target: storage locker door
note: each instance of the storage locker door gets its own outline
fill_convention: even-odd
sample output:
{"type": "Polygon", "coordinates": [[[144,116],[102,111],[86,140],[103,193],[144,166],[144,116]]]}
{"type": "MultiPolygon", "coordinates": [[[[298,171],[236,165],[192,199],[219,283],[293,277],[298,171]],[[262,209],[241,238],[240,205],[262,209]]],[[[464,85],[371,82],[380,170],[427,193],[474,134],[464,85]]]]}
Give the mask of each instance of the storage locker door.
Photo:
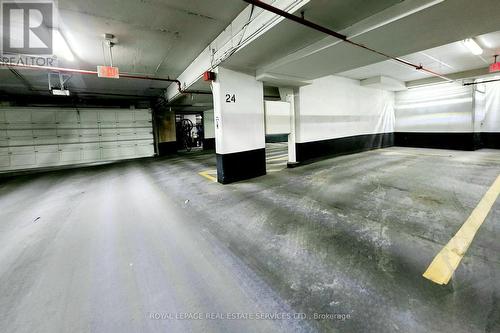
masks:
{"type": "Polygon", "coordinates": [[[140,110],[134,110],[135,138],[137,142],[136,149],[136,153],[138,157],[145,157],[154,155],[154,144],[152,124],[152,114],[151,110],[142,109],[140,110]]]}
{"type": "Polygon", "coordinates": [[[0,172],[15,170],[67,165],[144,157],[154,155],[151,111],[147,109],[100,109],[48,108],[1,108],[0,113],[0,172]]]}
{"type": "MultiPolygon", "coordinates": [[[[1,125],[3,134],[2,147],[4,152],[7,150],[7,154],[9,157],[9,161],[8,166],[1,167],[3,170],[31,168],[36,166],[36,158],[34,146],[34,138],[32,128],[32,117],[31,110],[27,109],[14,110],[20,112],[13,112],[13,109],[3,109],[3,117],[5,122],[1,125]]],[[[5,156],[2,164],[7,164],[5,156]]]]}
{"type": "Polygon", "coordinates": [[[93,109],[79,109],[80,127],[80,139],[82,150],[82,159],[84,163],[94,162],[104,160],[101,153],[101,144],[99,116],[99,110],[93,109]]]}

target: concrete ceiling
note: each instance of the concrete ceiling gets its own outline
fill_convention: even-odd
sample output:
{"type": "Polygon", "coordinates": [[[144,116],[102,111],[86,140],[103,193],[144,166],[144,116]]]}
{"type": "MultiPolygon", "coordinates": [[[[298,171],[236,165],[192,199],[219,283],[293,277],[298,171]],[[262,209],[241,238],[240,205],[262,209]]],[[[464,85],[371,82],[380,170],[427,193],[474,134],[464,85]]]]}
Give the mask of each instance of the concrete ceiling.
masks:
{"type": "MultiPolygon", "coordinates": [[[[323,33],[318,32],[289,21],[285,20],[257,39],[224,62],[224,66],[249,73],[255,73],[260,66],[280,59],[285,56],[325,37],[323,33]]],[[[380,0],[376,1],[356,0],[311,0],[306,6],[301,9],[307,19],[323,24],[332,29],[340,30],[383,10],[401,2],[401,0],[380,0]]],[[[209,85],[200,79],[189,88],[195,90],[210,91],[209,85]]],[[[193,97],[188,95],[175,102],[184,106],[193,97]]],[[[207,102],[207,97],[197,96],[194,100],[202,99],[207,102]]],[[[191,111],[191,107],[182,109],[191,111]]]]}
{"type": "MultiPolygon", "coordinates": [[[[253,72],[265,65],[271,63],[324,38],[325,34],[300,25],[291,21],[285,20],[279,24],[257,40],[251,43],[249,47],[244,48],[223,64],[228,67],[249,72],[253,72]]],[[[401,0],[379,0],[375,1],[357,0],[312,0],[303,9],[305,18],[334,30],[341,30],[372,15],[401,2],[401,0]]],[[[295,13],[297,16],[301,13],[295,13]]]]}
{"type": "MultiPolygon", "coordinates": [[[[100,0],[79,1],[75,0],[59,0],[60,30],[77,59],[71,62],[60,58],[60,66],[94,70],[99,65],[108,63],[108,53],[103,48],[103,33],[113,33],[118,39],[118,43],[113,49],[114,63],[123,72],[176,78],[192,61],[247,5],[241,0],[100,0]]],[[[425,65],[445,74],[485,66],[495,48],[500,48],[500,33],[490,33],[500,30],[500,11],[494,11],[499,0],[404,0],[311,0],[303,9],[306,18],[337,31],[346,31],[371,18],[408,4],[433,3],[430,7],[382,25],[354,37],[356,41],[392,55],[425,65]],[[488,50],[483,57],[485,61],[470,55],[458,41],[473,36],[488,50]]],[[[285,19],[266,33],[236,53],[223,64],[227,67],[258,74],[269,73],[308,80],[334,74],[360,79],[382,74],[406,81],[419,79],[426,76],[387,61],[381,57],[338,41],[321,33],[285,19]]],[[[117,80],[98,79],[94,77],[75,75],[69,81],[69,88],[77,93],[98,93],[122,95],[158,96],[170,83],[121,79],[117,80]]],[[[17,69],[17,74],[5,69],[0,71],[0,92],[32,94],[48,92],[47,73],[17,69]]],[[[191,89],[209,90],[204,82],[191,89]]]]}
{"type": "MultiPolygon", "coordinates": [[[[431,6],[365,32],[353,38],[355,41],[396,57],[408,56],[409,60],[443,69],[440,64],[419,52],[427,49],[430,56],[439,59],[454,54],[447,60],[459,71],[464,68],[485,67],[486,63],[478,58],[470,57],[457,41],[467,38],[485,35],[495,44],[499,39],[498,34],[489,34],[494,31],[500,31],[500,11],[494,10],[498,5],[498,0],[446,0],[432,2],[431,6]]],[[[236,69],[254,71],[259,75],[266,73],[295,77],[308,80],[341,73],[357,78],[364,78],[384,72],[406,79],[417,79],[422,75],[392,64],[383,63],[374,68],[365,66],[379,63],[387,59],[380,56],[344,43],[339,43],[337,39],[330,37],[289,21],[283,21],[264,36],[237,53],[223,65],[236,69]]],[[[325,1],[312,1],[308,6],[311,12],[321,13],[319,17],[308,16],[306,10],[306,18],[339,31],[343,25],[327,24],[335,21],[335,17],[358,16],[346,24],[352,24],[366,17],[382,11],[389,6],[396,7],[410,2],[418,5],[419,1],[406,0],[389,2],[384,1],[376,2],[380,7],[362,7],[367,1],[332,1],[331,7],[334,3],[355,4],[352,8],[348,6],[342,7],[344,11],[327,11],[325,1]]],[[[445,73],[450,72],[444,68],[445,73]]]]}
{"type": "MultiPolygon", "coordinates": [[[[461,41],[434,48],[404,56],[401,58],[416,64],[421,64],[425,67],[441,74],[449,74],[468,71],[475,69],[488,67],[493,61],[495,54],[500,54],[500,31],[479,36],[475,39],[484,51],[482,55],[473,55],[465,46],[461,41]]],[[[378,63],[339,73],[339,75],[354,79],[363,80],[375,76],[388,76],[406,82],[427,78],[428,74],[423,73],[410,68],[393,61],[384,61],[378,63]]]]}
{"type": "MultiPolygon", "coordinates": [[[[176,78],[189,64],[247,5],[241,0],[212,0],[208,1],[190,0],[91,0],[82,1],[73,0],[58,0],[59,28],[75,57],[75,61],[68,61],[59,56],[59,66],[91,70],[96,70],[97,65],[109,64],[109,52],[103,48],[103,33],[113,33],[119,41],[113,49],[114,65],[120,68],[120,72],[176,78]]],[[[78,91],[96,91],[101,93],[158,95],[170,84],[154,82],[122,79],[118,80],[107,80],[86,76],[74,75],[68,83],[71,90],[78,91]]],[[[5,93],[43,93],[48,91],[47,73],[17,69],[22,78],[8,70],[0,70],[1,91],[5,93]]]]}
{"type": "Polygon", "coordinates": [[[124,72],[177,76],[232,20],[246,5],[238,0],[213,0],[207,1],[185,0],[117,0],[112,1],[92,0],[88,1],[60,0],[59,5],[63,31],[80,61],[83,68],[92,68],[105,62],[101,43],[104,33],[113,33],[120,40],[114,49],[115,64],[124,72]]]}

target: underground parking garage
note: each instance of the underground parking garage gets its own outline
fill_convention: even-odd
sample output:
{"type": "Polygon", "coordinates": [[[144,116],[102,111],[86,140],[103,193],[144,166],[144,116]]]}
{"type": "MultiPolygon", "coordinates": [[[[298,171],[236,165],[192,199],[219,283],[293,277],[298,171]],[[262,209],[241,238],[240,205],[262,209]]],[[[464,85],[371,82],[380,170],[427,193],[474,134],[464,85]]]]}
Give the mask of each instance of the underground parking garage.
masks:
{"type": "Polygon", "coordinates": [[[148,1],[2,0],[0,87],[0,332],[500,332],[500,104],[500,13],[496,0],[435,0],[276,0],[148,1]]]}

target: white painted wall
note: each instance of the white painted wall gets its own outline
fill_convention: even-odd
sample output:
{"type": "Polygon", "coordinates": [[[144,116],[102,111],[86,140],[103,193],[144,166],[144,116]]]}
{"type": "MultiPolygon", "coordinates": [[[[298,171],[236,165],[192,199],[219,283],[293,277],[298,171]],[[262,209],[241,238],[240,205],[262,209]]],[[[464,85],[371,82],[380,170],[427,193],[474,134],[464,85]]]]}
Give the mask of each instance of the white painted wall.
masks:
{"type": "Polygon", "coordinates": [[[485,125],[486,111],[486,85],[478,85],[473,87],[474,91],[474,102],[473,113],[474,123],[473,121],[474,128],[474,132],[479,133],[483,131],[483,126],[485,125]]]}
{"type": "Polygon", "coordinates": [[[394,129],[394,93],[377,89],[362,87],[359,81],[336,76],[328,76],[314,81],[311,85],[300,88],[298,99],[299,108],[296,106],[295,113],[298,118],[296,122],[296,142],[301,143],[368,134],[392,133],[394,129]]]}
{"type": "Polygon", "coordinates": [[[214,110],[215,123],[216,151],[219,154],[228,154],[265,148],[264,102],[263,86],[262,82],[256,81],[255,77],[249,75],[219,67],[217,71],[217,80],[213,82],[214,110]],[[229,101],[226,100],[229,95],[229,101]],[[234,101],[231,100],[234,95],[234,101]]]}
{"type": "Polygon", "coordinates": [[[286,134],[290,134],[291,130],[291,105],[289,102],[275,101],[265,101],[265,118],[266,134],[269,135],[286,134]]]}
{"type": "Polygon", "coordinates": [[[215,131],[214,114],[214,110],[209,110],[205,111],[203,116],[204,126],[204,135],[205,139],[215,138],[215,131]]]}
{"type": "Polygon", "coordinates": [[[500,132],[500,82],[495,82],[478,86],[477,89],[482,92],[476,92],[476,103],[479,105],[476,111],[476,115],[479,125],[482,132],[500,132]]]}
{"type": "Polygon", "coordinates": [[[449,83],[418,88],[414,88],[403,92],[396,92],[396,124],[395,128],[396,132],[433,132],[448,133],[458,132],[467,133],[474,132],[474,107],[473,88],[464,86],[458,83],[449,83]]]}

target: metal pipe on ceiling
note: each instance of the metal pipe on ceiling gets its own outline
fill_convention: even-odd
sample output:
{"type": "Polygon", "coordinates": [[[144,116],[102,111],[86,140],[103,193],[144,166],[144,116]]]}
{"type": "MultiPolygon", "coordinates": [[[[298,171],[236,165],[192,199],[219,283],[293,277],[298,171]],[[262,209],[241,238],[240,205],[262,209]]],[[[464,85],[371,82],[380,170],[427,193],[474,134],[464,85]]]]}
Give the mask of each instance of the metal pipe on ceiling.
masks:
{"type": "Polygon", "coordinates": [[[500,79],[493,79],[489,80],[473,82],[465,83],[464,82],[463,86],[467,86],[483,84],[491,83],[495,82],[499,82],[500,80],[500,79]]]}
{"type": "MultiPolygon", "coordinates": [[[[44,66],[35,65],[21,64],[4,63],[0,62],[0,66],[5,66],[8,68],[14,68],[12,67],[34,70],[45,70],[65,73],[69,73],[85,75],[98,75],[97,71],[58,67],[44,66]]],[[[136,75],[128,74],[124,73],[120,73],[120,77],[123,78],[143,80],[158,81],[176,83],[181,94],[212,94],[211,92],[193,91],[183,90],[180,81],[175,79],[136,75]]]]}
{"type": "Polygon", "coordinates": [[[344,35],[310,21],[287,12],[258,0],[242,0],[248,3],[288,19],[297,23],[318,31],[334,37],[354,46],[358,47],[379,55],[415,69],[443,79],[451,82],[455,81],[445,76],[426,68],[421,65],[416,65],[410,62],[400,58],[392,56],[359,43],[353,41],[344,35]]]}

